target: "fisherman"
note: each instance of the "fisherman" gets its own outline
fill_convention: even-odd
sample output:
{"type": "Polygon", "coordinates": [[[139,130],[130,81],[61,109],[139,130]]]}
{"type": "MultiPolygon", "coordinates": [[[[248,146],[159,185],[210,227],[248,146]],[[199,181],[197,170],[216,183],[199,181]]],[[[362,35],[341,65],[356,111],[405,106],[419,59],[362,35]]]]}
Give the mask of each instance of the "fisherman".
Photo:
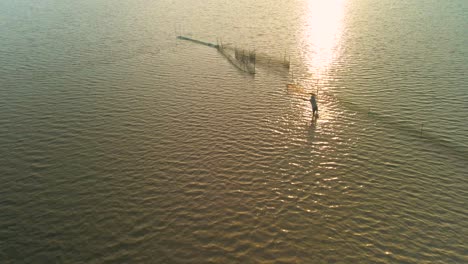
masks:
{"type": "Polygon", "coordinates": [[[318,115],[318,107],[316,99],[316,95],[313,93],[311,93],[311,96],[309,102],[310,100],[312,108],[313,114],[313,116],[316,116],[316,112],[318,115]]]}

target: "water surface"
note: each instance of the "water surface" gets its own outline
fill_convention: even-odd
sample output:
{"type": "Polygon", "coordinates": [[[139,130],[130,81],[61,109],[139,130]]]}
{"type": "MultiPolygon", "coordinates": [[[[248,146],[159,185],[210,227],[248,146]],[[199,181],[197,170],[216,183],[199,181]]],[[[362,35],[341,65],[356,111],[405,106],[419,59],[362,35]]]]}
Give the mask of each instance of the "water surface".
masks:
{"type": "Polygon", "coordinates": [[[468,154],[467,31],[466,1],[361,1],[353,0],[273,2],[269,1],[81,1],[9,1],[0,2],[0,134],[2,187],[0,191],[0,259],[5,263],[85,263],[128,262],[159,263],[330,263],[467,263],[467,158],[468,154]],[[213,48],[175,39],[180,34],[214,43],[220,41],[231,46],[253,50],[272,61],[271,65],[259,64],[255,76],[239,71],[213,48]],[[318,92],[320,117],[313,120],[307,97],[309,92],[318,92]],[[286,58],[292,62],[289,70],[277,65],[286,58]]]}

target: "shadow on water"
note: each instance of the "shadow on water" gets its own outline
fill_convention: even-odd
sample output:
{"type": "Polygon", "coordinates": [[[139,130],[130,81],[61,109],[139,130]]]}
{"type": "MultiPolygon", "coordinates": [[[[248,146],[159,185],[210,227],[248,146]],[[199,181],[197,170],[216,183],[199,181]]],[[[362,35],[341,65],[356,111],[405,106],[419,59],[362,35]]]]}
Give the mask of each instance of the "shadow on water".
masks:
{"type": "MultiPolygon", "coordinates": [[[[423,140],[437,148],[444,150],[446,154],[449,153],[455,157],[465,159],[468,155],[468,149],[461,144],[447,140],[436,134],[425,126],[424,128],[424,123],[417,124],[407,120],[398,120],[397,118],[377,112],[370,107],[363,106],[344,100],[342,100],[334,95],[331,96],[337,98],[338,102],[348,109],[361,114],[365,114],[369,120],[375,121],[384,127],[390,129],[395,129],[404,133],[413,140],[423,140]]],[[[433,121],[437,123],[437,120],[433,121]]]]}
{"type": "Polygon", "coordinates": [[[315,139],[318,132],[317,130],[318,128],[318,116],[316,116],[310,115],[310,117],[306,119],[305,126],[304,124],[304,129],[307,133],[307,141],[312,145],[316,143],[316,141],[315,139]]]}

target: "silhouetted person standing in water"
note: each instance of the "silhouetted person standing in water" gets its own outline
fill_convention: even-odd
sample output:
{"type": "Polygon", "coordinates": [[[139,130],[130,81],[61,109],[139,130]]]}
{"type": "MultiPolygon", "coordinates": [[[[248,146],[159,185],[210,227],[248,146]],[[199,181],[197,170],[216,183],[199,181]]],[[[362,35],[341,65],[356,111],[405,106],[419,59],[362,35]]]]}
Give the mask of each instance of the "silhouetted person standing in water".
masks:
{"type": "Polygon", "coordinates": [[[309,102],[310,100],[311,104],[313,113],[314,118],[315,117],[317,113],[318,115],[318,107],[315,94],[313,93],[312,93],[309,102]]]}

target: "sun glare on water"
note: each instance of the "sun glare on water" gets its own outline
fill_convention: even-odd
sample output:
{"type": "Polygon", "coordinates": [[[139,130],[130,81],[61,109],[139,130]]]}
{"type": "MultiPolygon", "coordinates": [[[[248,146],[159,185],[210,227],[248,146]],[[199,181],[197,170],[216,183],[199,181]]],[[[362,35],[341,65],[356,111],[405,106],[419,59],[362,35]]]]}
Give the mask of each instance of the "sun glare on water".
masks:
{"type": "Polygon", "coordinates": [[[303,35],[304,50],[307,67],[309,71],[314,75],[314,79],[323,81],[324,76],[339,53],[339,45],[343,29],[343,24],[346,2],[346,0],[310,0],[307,2],[303,35]]]}

